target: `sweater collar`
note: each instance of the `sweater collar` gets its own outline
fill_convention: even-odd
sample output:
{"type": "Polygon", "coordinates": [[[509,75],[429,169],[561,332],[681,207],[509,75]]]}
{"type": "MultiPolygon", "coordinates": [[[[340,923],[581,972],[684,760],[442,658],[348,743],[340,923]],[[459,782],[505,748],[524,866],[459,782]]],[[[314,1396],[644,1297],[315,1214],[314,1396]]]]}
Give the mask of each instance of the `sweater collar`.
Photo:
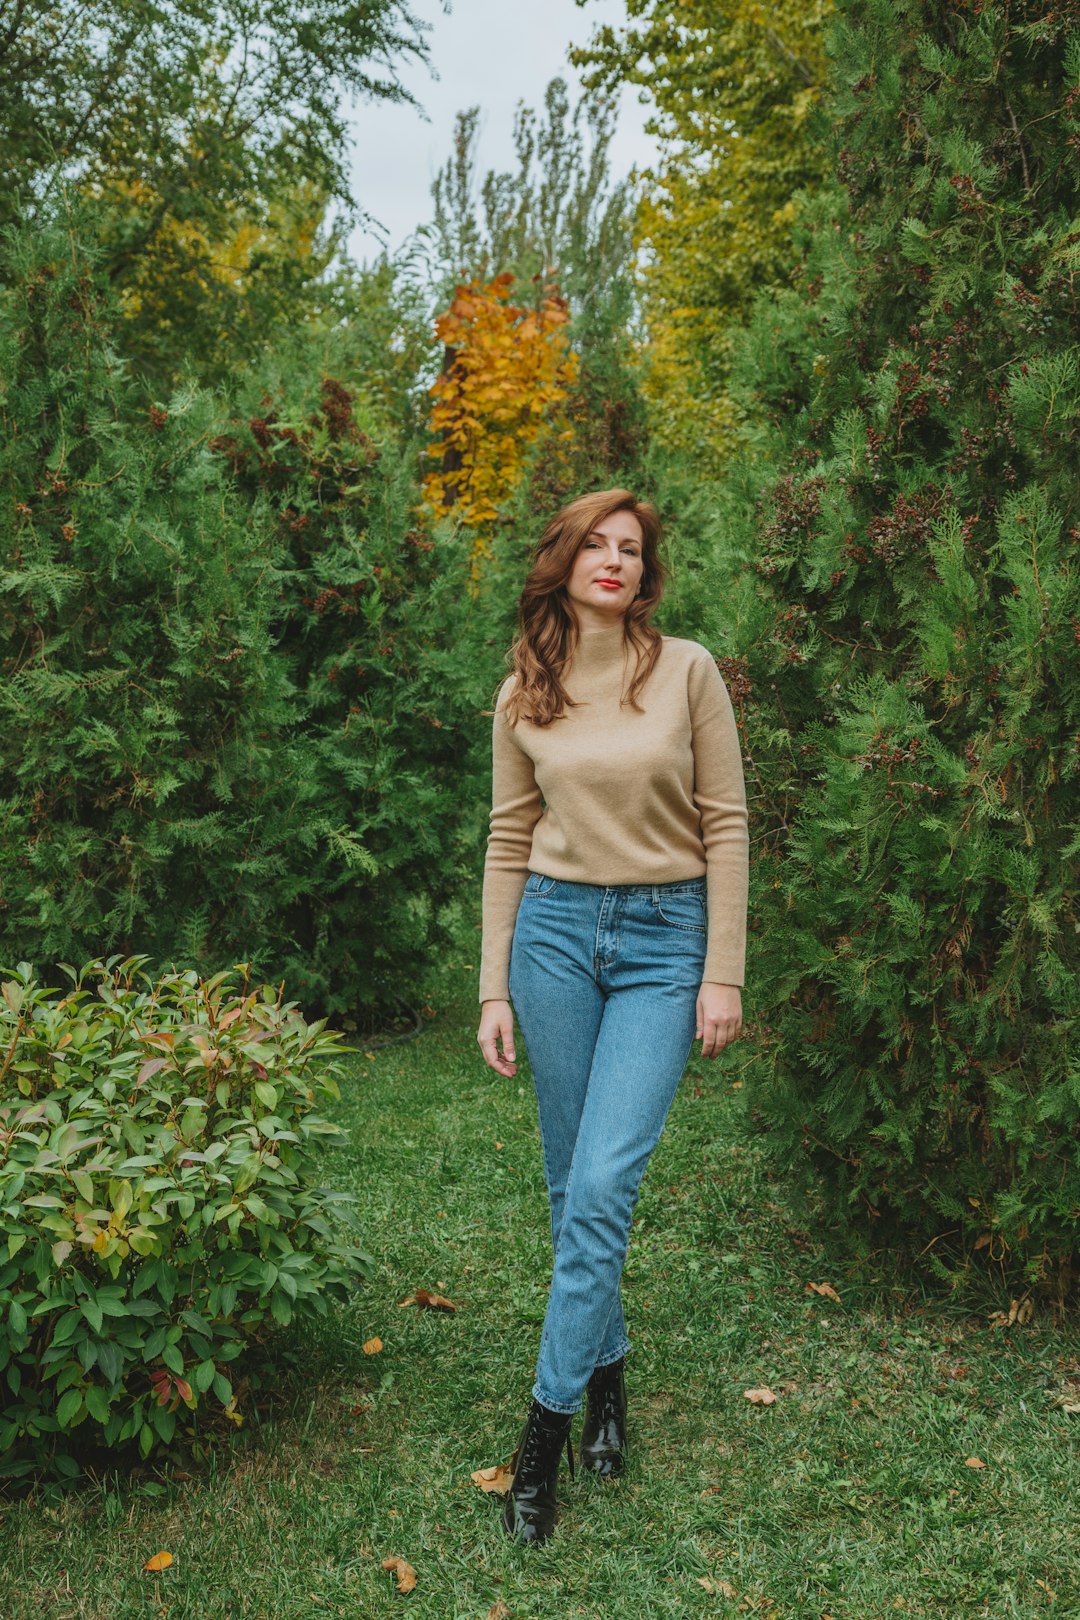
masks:
{"type": "Polygon", "coordinates": [[[621,620],[611,626],[583,629],[579,632],[579,639],[570,661],[570,670],[576,675],[596,676],[605,672],[624,669],[624,654],[630,651],[621,620]]]}

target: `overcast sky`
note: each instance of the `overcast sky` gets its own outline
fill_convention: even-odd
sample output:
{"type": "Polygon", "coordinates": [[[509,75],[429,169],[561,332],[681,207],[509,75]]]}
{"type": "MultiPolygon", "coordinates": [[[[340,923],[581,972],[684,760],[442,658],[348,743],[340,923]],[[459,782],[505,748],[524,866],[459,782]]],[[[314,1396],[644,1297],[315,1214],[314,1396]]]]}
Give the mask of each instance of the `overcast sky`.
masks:
{"type": "MultiPolygon", "coordinates": [[[[432,65],[439,76],[436,81],[420,64],[408,63],[399,76],[423,107],[430,123],[413,107],[367,103],[355,107],[351,119],[353,193],[357,202],[385,225],[389,250],[395,250],[413,229],[430,218],[430,188],[435,175],[450,155],[455,114],[475,104],[482,108],[478,153],[479,171],[511,168],[514,109],[519,101],[540,109],[549,79],[562,74],[577,100],[579,77],[565,60],[569,46],[586,43],[597,23],[621,24],[625,19],[625,0],[591,0],[582,8],[570,0],[454,0],[448,14],[439,0],[413,0],[414,14],[433,25],[429,38],[432,65]]],[[[643,130],[647,110],[637,102],[637,91],[623,90],[618,126],[610,151],[613,179],[650,163],[656,146],[643,130]]],[[[372,260],[380,251],[380,238],[370,230],[357,229],[350,238],[351,255],[358,260],[372,260]]]]}

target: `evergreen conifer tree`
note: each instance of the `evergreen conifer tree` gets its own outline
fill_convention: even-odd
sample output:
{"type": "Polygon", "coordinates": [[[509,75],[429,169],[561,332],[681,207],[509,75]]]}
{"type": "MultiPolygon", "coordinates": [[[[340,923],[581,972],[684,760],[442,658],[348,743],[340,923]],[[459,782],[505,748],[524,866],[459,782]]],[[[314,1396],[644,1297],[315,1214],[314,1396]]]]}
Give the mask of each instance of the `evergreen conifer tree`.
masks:
{"type": "Polygon", "coordinates": [[[474,653],[462,573],[415,530],[416,478],[384,424],[365,434],[352,393],[320,372],[314,339],[305,376],[277,386],[240,416],[195,386],[149,402],[115,349],[116,300],[78,229],[55,223],[42,230],[6,229],[0,321],[0,962],[30,961],[51,980],[58,964],[119,952],[209,973],[243,959],[315,1014],[412,1006],[475,845],[474,795],[459,765],[487,694],[474,653]]]}
{"type": "Polygon", "coordinates": [[[755,1108],[779,1157],[802,1166],[873,1244],[899,1222],[931,1262],[973,1250],[1030,1279],[1067,1278],[1080,1227],[1080,1061],[1078,1055],[1080,736],[1080,277],[1080,31],[1076,9],[1029,0],[842,0],[831,40],[836,187],[805,199],[795,241],[800,257],[792,289],[760,300],[739,360],[738,390],[755,430],[722,495],[725,539],[739,566],[722,585],[713,623],[745,741],[756,855],[748,1011],[761,1013],[755,1108]]]}

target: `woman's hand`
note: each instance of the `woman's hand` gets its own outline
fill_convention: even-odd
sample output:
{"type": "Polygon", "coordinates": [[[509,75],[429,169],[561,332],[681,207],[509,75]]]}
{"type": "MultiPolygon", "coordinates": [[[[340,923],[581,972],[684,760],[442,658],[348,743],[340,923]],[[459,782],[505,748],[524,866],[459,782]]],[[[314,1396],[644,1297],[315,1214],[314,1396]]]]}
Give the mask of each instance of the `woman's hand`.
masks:
{"type": "Polygon", "coordinates": [[[742,1031],[741,994],[739,987],[706,981],[702,983],[697,999],[695,1039],[702,1039],[702,1057],[715,1058],[721,1050],[740,1036],[742,1031]]]}
{"type": "Polygon", "coordinates": [[[485,1000],[482,1004],[481,1019],[477,1037],[486,1064],[501,1075],[510,1077],[516,1074],[513,1014],[508,1000],[485,1000]]]}

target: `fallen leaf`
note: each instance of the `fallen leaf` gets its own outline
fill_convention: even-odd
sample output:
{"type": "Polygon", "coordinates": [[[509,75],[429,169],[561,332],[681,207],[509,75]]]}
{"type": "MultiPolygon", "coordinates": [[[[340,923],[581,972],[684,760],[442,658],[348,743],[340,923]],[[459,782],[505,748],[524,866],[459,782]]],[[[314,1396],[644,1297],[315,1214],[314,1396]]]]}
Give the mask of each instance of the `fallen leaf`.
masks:
{"type": "Polygon", "coordinates": [[[486,1620],[510,1620],[512,1612],[502,1599],[498,1599],[492,1604],[487,1613],[486,1620]]]}
{"type": "Polygon", "coordinates": [[[401,1306],[415,1303],[419,1307],[454,1312],[458,1309],[456,1305],[445,1295],[425,1289],[418,1289],[414,1295],[400,1302],[401,1306]]]}
{"type": "Polygon", "coordinates": [[[725,1581],[716,1581],[706,1577],[699,1577],[696,1582],[708,1593],[722,1595],[729,1599],[733,1599],[737,1596],[735,1588],[725,1581]]]}
{"type": "Polygon", "coordinates": [[[158,1552],[146,1561],[143,1567],[144,1572],[158,1573],[170,1567],[174,1561],[173,1555],[169,1552],[164,1550],[158,1552]]]}
{"type": "Polygon", "coordinates": [[[506,1494],[509,1490],[512,1476],[510,1467],[506,1463],[474,1471],[471,1475],[471,1479],[485,1493],[506,1494]]]}
{"type": "Polygon", "coordinates": [[[1045,1582],[1035,1577],[1035,1584],[1044,1590],[1047,1594],[1051,1601],[1055,1601],[1057,1596],[1056,1592],[1045,1582]]]}
{"type": "Polygon", "coordinates": [[[375,1355],[382,1351],[383,1347],[383,1342],[378,1336],[374,1336],[362,1345],[363,1352],[368,1355],[375,1355]]]}
{"type": "Polygon", "coordinates": [[[457,1308],[455,1304],[444,1295],[425,1289],[418,1289],[414,1294],[407,1297],[398,1302],[399,1308],[414,1305],[424,1308],[455,1312],[457,1308]]]}
{"type": "Polygon", "coordinates": [[[753,1404],[769,1405],[775,1402],[778,1397],[768,1386],[744,1390],[744,1396],[753,1404]]]}
{"type": "Polygon", "coordinates": [[[993,1328],[1003,1327],[1010,1328],[1015,1324],[1024,1325],[1030,1320],[1033,1314],[1033,1304],[1031,1298],[1026,1296],[1022,1300],[1012,1299],[1008,1313],[997,1311],[991,1314],[989,1321],[993,1328]]]}
{"type": "Polygon", "coordinates": [[[836,1290],[828,1283],[819,1283],[807,1282],[805,1291],[824,1297],[840,1302],[840,1297],[836,1290]]]}
{"type": "Polygon", "coordinates": [[[965,1459],[966,1466],[978,1469],[984,1469],[987,1465],[980,1458],[973,1456],[965,1459]]]}
{"type": "Polygon", "coordinates": [[[395,1575],[397,1583],[397,1590],[402,1594],[407,1594],[416,1586],[417,1580],[415,1569],[406,1561],[400,1557],[393,1556],[382,1559],[382,1566],[384,1571],[391,1572],[395,1575]]]}
{"type": "Polygon", "coordinates": [[[497,1150],[502,1150],[504,1145],[501,1141],[495,1141],[494,1145],[497,1150]]]}

